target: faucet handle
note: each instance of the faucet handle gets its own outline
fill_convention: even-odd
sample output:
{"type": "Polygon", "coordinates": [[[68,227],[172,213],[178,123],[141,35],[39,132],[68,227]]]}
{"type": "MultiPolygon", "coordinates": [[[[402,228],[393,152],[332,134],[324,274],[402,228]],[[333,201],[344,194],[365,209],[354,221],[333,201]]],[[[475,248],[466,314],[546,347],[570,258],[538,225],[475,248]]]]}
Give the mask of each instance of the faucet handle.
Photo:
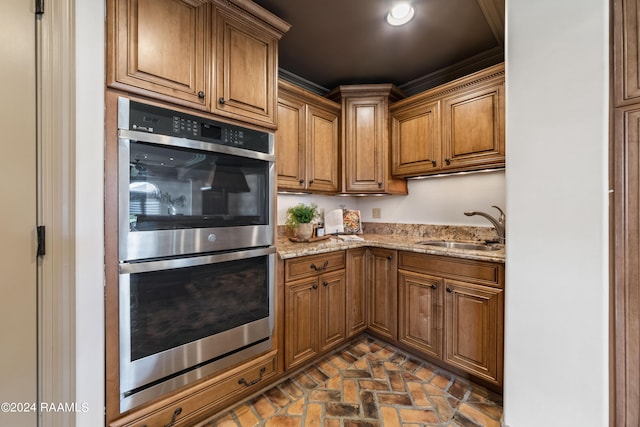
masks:
{"type": "Polygon", "coordinates": [[[491,206],[496,209],[500,212],[499,223],[504,224],[505,220],[505,214],[503,210],[499,207],[494,205],[491,206]]]}

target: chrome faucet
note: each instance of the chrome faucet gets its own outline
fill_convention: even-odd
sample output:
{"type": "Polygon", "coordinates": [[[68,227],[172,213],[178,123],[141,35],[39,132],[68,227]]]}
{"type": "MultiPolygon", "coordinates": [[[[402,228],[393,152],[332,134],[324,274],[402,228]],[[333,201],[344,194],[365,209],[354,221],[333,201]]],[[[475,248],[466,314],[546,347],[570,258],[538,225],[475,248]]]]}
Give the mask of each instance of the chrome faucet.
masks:
{"type": "Polygon", "coordinates": [[[485,218],[492,223],[496,230],[499,238],[500,243],[504,244],[506,240],[505,231],[506,220],[505,215],[502,209],[494,205],[492,207],[497,209],[500,213],[498,220],[486,213],[474,211],[464,212],[464,215],[469,216],[479,215],[485,218]]]}

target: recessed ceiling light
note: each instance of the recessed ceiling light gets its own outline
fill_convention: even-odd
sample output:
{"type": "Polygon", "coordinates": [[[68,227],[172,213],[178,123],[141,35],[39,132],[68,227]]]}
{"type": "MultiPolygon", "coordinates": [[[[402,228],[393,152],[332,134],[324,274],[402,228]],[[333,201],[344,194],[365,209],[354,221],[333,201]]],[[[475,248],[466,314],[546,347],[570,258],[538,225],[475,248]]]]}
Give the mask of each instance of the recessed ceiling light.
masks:
{"type": "Polygon", "coordinates": [[[387,16],[387,22],[394,26],[399,26],[407,23],[413,18],[414,14],[414,9],[409,3],[405,2],[401,2],[395,4],[390,11],[387,16]]]}

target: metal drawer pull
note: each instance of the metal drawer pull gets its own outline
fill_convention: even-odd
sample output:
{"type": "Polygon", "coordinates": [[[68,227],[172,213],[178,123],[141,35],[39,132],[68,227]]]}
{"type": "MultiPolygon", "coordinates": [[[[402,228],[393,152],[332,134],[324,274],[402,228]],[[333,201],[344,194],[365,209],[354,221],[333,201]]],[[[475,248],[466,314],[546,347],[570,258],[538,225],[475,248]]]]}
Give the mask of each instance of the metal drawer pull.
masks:
{"type": "Polygon", "coordinates": [[[446,290],[448,293],[453,293],[453,290],[451,288],[447,287],[446,290]]]}
{"type": "Polygon", "coordinates": [[[259,374],[259,377],[255,379],[248,383],[243,377],[238,380],[238,384],[244,384],[246,388],[254,385],[261,381],[265,372],[266,372],[266,368],[262,367],[259,374]]]}
{"type": "Polygon", "coordinates": [[[321,267],[317,267],[313,262],[310,266],[314,271],[322,271],[326,269],[330,261],[326,260],[325,261],[321,267]]]}
{"type": "Polygon", "coordinates": [[[177,416],[181,414],[182,410],[182,408],[177,408],[174,412],[170,423],[164,426],[165,427],[170,427],[174,426],[176,419],[177,416]]]}

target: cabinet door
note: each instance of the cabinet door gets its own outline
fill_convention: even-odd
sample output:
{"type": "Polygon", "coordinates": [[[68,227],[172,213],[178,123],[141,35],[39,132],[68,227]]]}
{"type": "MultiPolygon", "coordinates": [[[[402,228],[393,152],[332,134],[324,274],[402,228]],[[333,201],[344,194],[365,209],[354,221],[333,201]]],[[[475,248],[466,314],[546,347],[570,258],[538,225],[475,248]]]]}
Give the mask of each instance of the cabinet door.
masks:
{"type": "Polygon", "coordinates": [[[445,362],[474,374],[498,385],[502,385],[503,357],[503,291],[500,289],[454,281],[445,280],[445,345],[444,358],[445,362]]]}
{"type": "Polygon", "coordinates": [[[415,105],[411,105],[396,111],[392,111],[391,123],[392,153],[392,174],[399,176],[412,176],[430,173],[441,168],[442,164],[441,155],[440,112],[440,102],[436,101],[415,105]]]}
{"type": "Polygon", "coordinates": [[[339,125],[338,116],[331,112],[316,107],[312,105],[308,105],[307,114],[307,160],[307,188],[311,190],[327,192],[335,192],[339,191],[339,178],[338,173],[339,151],[339,125]]]}
{"type": "Polygon", "coordinates": [[[443,279],[436,277],[404,271],[400,271],[398,275],[399,307],[398,311],[399,315],[398,340],[420,351],[440,359],[442,346],[442,301],[443,279]]]}
{"type": "Polygon", "coordinates": [[[385,144],[388,140],[388,128],[385,122],[386,115],[384,110],[385,104],[382,97],[368,97],[364,98],[347,98],[344,103],[344,147],[345,157],[344,161],[345,183],[345,192],[375,192],[384,191],[384,185],[386,166],[386,155],[385,144]]]}
{"type": "Polygon", "coordinates": [[[285,302],[285,366],[289,368],[300,365],[318,354],[318,281],[317,277],[313,277],[286,285],[285,302]]]}
{"type": "Polygon", "coordinates": [[[614,50],[615,60],[615,72],[616,70],[615,82],[616,106],[625,105],[637,102],[640,97],[640,56],[639,52],[640,42],[640,5],[638,0],[623,0],[615,2],[615,17],[614,30],[615,43],[618,48],[614,50]]]}
{"type": "Polygon", "coordinates": [[[344,341],[346,336],[345,332],[346,288],[345,272],[342,270],[337,272],[323,275],[319,277],[319,346],[321,351],[334,347],[344,341]]]}
{"type": "Polygon", "coordinates": [[[201,109],[206,108],[209,84],[208,79],[210,67],[209,42],[210,38],[209,7],[205,1],[191,0],[111,0],[109,4],[110,17],[107,77],[109,86],[201,109]]]}
{"type": "Polygon", "coordinates": [[[444,169],[462,169],[469,168],[474,169],[480,166],[505,166],[504,105],[504,83],[500,82],[492,85],[476,89],[443,99],[443,133],[442,137],[443,149],[444,169]]]}
{"type": "Polygon", "coordinates": [[[346,299],[347,303],[346,312],[346,329],[347,337],[352,337],[363,331],[366,327],[366,294],[366,248],[359,248],[347,250],[346,267],[346,299]]]}
{"type": "Polygon", "coordinates": [[[278,103],[278,128],[275,134],[275,140],[277,160],[277,175],[278,189],[283,190],[301,190],[305,188],[305,158],[306,154],[305,143],[305,115],[306,105],[298,100],[281,97],[278,103]]]}
{"type": "Polygon", "coordinates": [[[216,40],[216,80],[215,98],[211,102],[212,111],[219,114],[264,125],[275,125],[276,103],[277,49],[278,39],[247,21],[245,15],[241,19],[228,10],[215,9],[216,40]]]}
{"type": "Polygon", "coordinates": [[[367,272],[369,309],[368,316],[368,328],[382,336],[392,339],[396,339],[397,333],[396,328],[397,306],[397,251],[377,248],[370,248],[367,263],[367,272]]]}

